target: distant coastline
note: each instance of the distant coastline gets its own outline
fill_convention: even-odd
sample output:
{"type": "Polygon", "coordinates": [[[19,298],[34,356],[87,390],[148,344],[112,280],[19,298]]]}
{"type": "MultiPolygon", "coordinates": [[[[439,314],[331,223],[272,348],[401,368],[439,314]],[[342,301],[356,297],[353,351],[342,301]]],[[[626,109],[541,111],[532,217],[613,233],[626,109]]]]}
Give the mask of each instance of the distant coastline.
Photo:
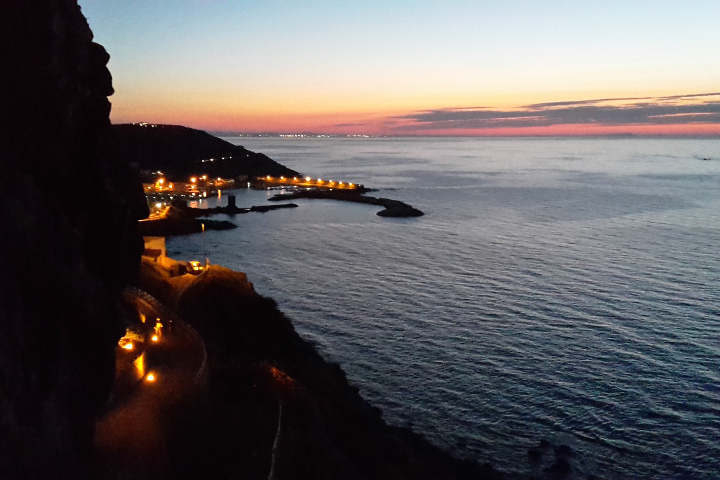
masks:
{"type": "Polygon", "coordinates": [[[590,139],[595,138],[600,139],[647,138],[670,139],[720,139],[720,134],[649,134],[627,133],[592,134],[564,135],[550,134],[542,135],[538,134],[532,135],[523,134],[511,135],[495,135],[489,134],[485,135],[477,134],[471,135],[465,134],[419,135],[405,134],[400,135],[332,134],[307,132],[299,133],[289,133],[267,132],[260,133],[238,132],[212,131],[208,130],[208,133],[219,138],[317,138],[321,139],[344,138],[355,138],[359,139],[368,138],[465,138],[492,139],[507,139],[520,140],[526,138],[531,139],[546,138],[569,139],[590,139]]]}

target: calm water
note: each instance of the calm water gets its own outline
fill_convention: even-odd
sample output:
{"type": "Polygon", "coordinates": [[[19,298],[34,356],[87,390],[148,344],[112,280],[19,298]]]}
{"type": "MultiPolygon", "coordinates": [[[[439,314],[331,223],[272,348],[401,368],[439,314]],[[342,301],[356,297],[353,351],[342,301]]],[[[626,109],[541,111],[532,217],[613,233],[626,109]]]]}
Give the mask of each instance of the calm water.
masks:
{"type": "MultiPolygon", "coordinates": [[[[427,213],[419,219],[388,219],[375,216],[378,207],[317,200],[296,201],[301,208],[234,217],[238,230],[206,233],[209,260],[247,273],[259,292],[275,298],[303,336],[315,343],[326,358],[339,362],[367,399],[382,408],[389,423],[409,426],[457,455],[491,461],[504,471],[535,474],[526,452],[542,439],[569,445],[576,453],[570,461],[579,476],[591,473],[608,478],[719,478],[720,470],[720,140],[630,139],[320,139],[236,138],[231,140],[311,176],[362,183],[382,190],[376,194],[406,201],[427,213]]],[[[200,235],[169,240],[169,254],[184,259],[202,258],[200,235]]],[[[265,203],[269,192],[237,191],[239,207],[265,203]]]]}

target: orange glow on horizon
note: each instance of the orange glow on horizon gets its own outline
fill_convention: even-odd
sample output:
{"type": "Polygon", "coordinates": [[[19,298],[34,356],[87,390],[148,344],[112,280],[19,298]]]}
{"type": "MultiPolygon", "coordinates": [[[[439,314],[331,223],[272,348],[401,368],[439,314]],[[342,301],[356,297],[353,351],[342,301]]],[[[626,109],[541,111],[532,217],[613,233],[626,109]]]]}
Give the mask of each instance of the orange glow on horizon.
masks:
{"type": "MultiPolygon", "coordinates": [[[[148,122],[181,125],[214,132],[245,133],[295,133],[387,135],[398,136],[530,136],[538,135],[557,136],[630,134],[643,135],[720,135],[720,124],[707,123],[667,124],[624,124],[610,125],[585,123],[536,127],[520,127],[461,129],[423,129],[421,125],[405,117],[434,110],[443,110],[464,105],[469,109],[487,109],[507,112],[522,111],[528,106],[536,104],[569,101],[583,102],[587,99],[625,98],[608,104],[616,106],[631,105],[635,100],[658,94],[653,88],[644,93],[631,89],[623,93],[611,90],[562,93],[553,91],[530,93],[486,95],[470,94],[421,98],[416,97],[383,103],[378,101],[349,103],[340,100],[323,102],[317,99],[319,107],[311,107],[304,103],[292,108],[287,105],[267,108],[259,104],[253,105],[234,100],[221,105],[216,103],[187,105],[165,97],[151,104],[141,102],[130,109],[124,104],[114,103],[111,116],[114,123],[148,122]],[[402,128],[413,125],[413,129],[402,128]]],[[[682,99],[684,105],[706,101],[704,97],[682,99]]],[[[587,100],[591,102],[606,102],[603,100],[587,100]]]]}
{"type": "MultiPolygon", "coordinates": [[[[308,133],[350,135],[356,134],[402,136],[533,136],[537,135],[558,136],[631,134],[638,135],[670,135],[701,136],[720,135],[720,124],[710,123],[666,124],[622,124],[614,125],[592,124],[567,124],[537,127],[520,127],[461,129],[423,129],[418,124],[414,130],[396,130],[392,127],[411,125],[410,121],[399,121],[390,126],[384,122],[389,119],[346,117],[340,116],[329,121],[326,117],[320,121],[309,119],[295,119],[287,117],[282,119],[261,119],[245,120],[239,119],[227,120],[196,117],[166,119],[154,118],[155,123],[176,124],[213,132],[244,133],[308,133]]],[[[131,120],[116,120],[116,123],[127,123],[131,120]]]]}

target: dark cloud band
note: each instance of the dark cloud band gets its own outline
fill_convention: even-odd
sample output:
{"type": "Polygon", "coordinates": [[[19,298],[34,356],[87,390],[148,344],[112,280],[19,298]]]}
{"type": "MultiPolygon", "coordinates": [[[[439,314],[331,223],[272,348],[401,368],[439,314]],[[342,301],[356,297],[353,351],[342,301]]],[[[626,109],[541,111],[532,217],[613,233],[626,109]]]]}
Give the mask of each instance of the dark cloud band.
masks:
{"type": "Polygon", "coordinates": [[[529,105],[512,110],[498,110],[485,107],[441,109],[419,112],[395,118],[398,123],[397,130],[418,130],[476,129],[531,127],[540,127],[569,124],[587,124],[608,126],[623,125],[660,125],[673,124],[720,123],[720,92],[699,94],[658,97],[612,98],[593,100],[554,102],[529,105]]]}

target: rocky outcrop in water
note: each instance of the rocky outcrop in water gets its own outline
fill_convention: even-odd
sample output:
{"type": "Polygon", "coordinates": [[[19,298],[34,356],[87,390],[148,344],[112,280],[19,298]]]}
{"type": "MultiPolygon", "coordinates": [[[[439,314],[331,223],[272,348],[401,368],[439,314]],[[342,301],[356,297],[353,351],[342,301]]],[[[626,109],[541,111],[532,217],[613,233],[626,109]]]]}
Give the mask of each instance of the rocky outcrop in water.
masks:
{"type": "Polygon", "coordinates": [[[305,190],[297,190],[292,192],[279,194],[275,195],[268,200],[273,201],[279,201],[303,198],[316,199],[328,199],[382,206],[384,209],[376,213],[378,216],[391,217],[415,217],[424,216],[423,212],[401,201],[385,198],[380,198],[363,195],[361,191],[350,191],[326,189],[309,189],[305,190]]]}
{"type": "Polygon", "coordinates": [[[75,0],[8,0],[0,3],[0,180],[0,249],[3,255],[0,297],[0,478],[91,478],[89,456],[93,424],[114,381],[114,347],[123,330],[123,313],[119,295],[121,288],[136,275],[142,243],[136,229],[137,220],[148,213],[141,187],[131,172],[106,150],[110,105],[107,97],[113,93],[111,77],[106,67],[109,56],[96,42],[75,0]]]}

